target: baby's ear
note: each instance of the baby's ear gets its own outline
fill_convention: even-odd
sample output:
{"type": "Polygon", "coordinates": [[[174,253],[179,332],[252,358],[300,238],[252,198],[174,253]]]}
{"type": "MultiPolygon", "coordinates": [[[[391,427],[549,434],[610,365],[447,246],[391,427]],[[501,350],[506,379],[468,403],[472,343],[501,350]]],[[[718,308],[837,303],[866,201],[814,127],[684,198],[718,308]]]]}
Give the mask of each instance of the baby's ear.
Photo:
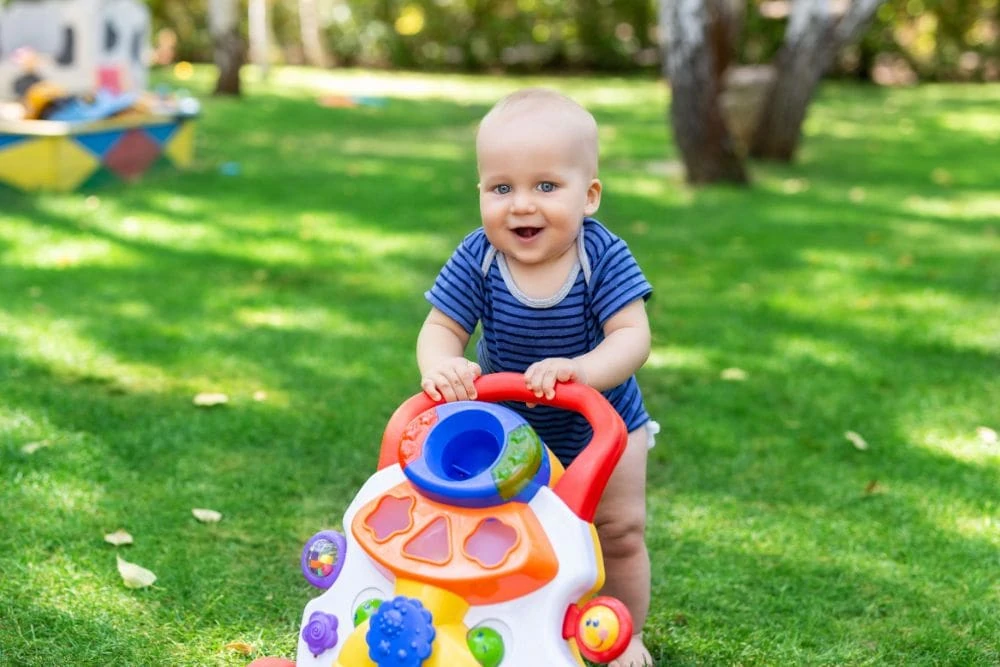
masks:
{"type": "Polygon", "coordinates": [[[584,210],[585,215],[593,215],[598,210],[601,200],[602,184],[600,180],[595,178],[591,182],[588,188],[586,198],[586,202],[584,210]]]}

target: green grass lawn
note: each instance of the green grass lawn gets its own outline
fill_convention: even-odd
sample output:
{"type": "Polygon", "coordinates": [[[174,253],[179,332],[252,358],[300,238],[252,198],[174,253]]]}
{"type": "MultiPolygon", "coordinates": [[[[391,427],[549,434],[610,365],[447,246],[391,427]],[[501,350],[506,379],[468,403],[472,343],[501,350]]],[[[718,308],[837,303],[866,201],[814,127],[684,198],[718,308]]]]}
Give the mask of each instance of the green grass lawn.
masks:
{"type": "MultiPolygon", "coordinates": [[[[985,429],[1000,430],[1000,86],[930,86],[899,91],[828,84],[810,113],[800,162],[791,166],[753,165],[753,189],[685,187],[664,121],[667,94],[661,83],[607,79],[466,78],[284,69],[241,101],[205,99],[194,170],[183,174],[159,171],[137,185],[114,184],[74,194],[29,196],[0,191],[0,665],[241,665],[249,660],[225,644],[246,641],[258,655],[293,655],[301,610],[315,592],[298,573],[300,547],[316,530],[338,526],[342,512],[374,467],[381,430],[395,406],[419,389],[412,347],[427,306],[421,296],[458,240],[478,222],[472,137],[476,121],[499,95],[529,82],[557,86],[589,105],[602,125],[603,220],[629,241],[656,290],[650,308],[655,350],[640,376],[650,410],[665,428],[649,464],[649,532],[655,594],[646,634],[660,665],[995,665],[1000,663],[1000,447],[985,429]],[[386,106],[331,110],[314,103],[321,92],[387,96],[386,106]],[[116,570],[115,552],[159,576],[152,588],[128,590],[116,570]],[[191,398],[207,391],[227,393],[228,406],[195,408],[191,398]],[[190,513],[196,506],[222,511],[222,522],[202,525],[190,513]],[[123,527],[136,544],[115,549],[102,536],[123,527]],[[844,435],[857,432],[869,446],[859,450],[844,435]]],[[[210,89],[209,72],[201,69],[187,85],[200,94],[210,89]]]]}

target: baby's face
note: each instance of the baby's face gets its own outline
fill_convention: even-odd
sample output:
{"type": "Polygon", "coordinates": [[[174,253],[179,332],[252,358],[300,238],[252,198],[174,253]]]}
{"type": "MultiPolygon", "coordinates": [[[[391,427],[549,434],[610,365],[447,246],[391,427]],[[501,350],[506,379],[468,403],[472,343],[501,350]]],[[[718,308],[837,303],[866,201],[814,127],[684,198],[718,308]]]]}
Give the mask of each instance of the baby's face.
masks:
{"type": "Polygon", "coordinates": [[[584,217],[595,213],[600,202],[601,183],[595,178],[596,156],[574,127],[523,116],[493,119],[481,128],[477,143],[481,216],[485,232],[490,243],[514,262],[531,265],[554,263],[574,246],[584,217]]]}

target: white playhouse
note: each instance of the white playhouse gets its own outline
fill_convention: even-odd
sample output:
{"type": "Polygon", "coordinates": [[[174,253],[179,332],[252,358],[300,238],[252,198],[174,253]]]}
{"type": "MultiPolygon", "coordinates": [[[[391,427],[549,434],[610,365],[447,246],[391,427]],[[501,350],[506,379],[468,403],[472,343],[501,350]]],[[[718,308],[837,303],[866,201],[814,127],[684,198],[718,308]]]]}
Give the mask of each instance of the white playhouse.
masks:
{"type": "Polygon", "coordinates": [[[118,179],[136,180],[158,163],[183,168],[192,162],[194,129],[199,107],[193,97],[179,100],[166,93],[151,94],[147,89],[151,31],[150,12],[141,0],[10,0],[0,8],[0,185],[23,190],[75,190],[118,179]]]}
{"type": "Polygon", "coordinates": [[[86,94],[102,89],[115,93],[133,90],[145,90],[147,83],[147,57],[151,36],[149,9],[140,0],[11,0],[0,11],[0,100],[18,99],[30,84],[41,79],[51,82],[70,94],[86,94]],[[25,71],[26,64],[20,55],[27,51],[34,55],[33,71],[25,71]]]}

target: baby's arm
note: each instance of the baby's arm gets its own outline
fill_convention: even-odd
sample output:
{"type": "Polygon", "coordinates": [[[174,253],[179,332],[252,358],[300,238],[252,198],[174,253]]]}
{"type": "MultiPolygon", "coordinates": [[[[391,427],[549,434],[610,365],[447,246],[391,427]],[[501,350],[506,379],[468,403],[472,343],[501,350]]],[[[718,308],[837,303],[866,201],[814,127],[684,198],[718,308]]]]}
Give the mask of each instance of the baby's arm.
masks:
{"type": "Polygon", "coordinates": [[[526,385],[538,397],[553,398],[555,382],[579,381],[601,391],[607,390],[622,384],[644,364],[650,353],[651,335],[643,298],[639,298],[624,307],[605,322],[604,329],[605,338],[594,350],[575,358],[550,358],[532,364],[525,372],[526,385]]]}
{"type": "Polygon", "coordinates": [[[473,400],[477,397],[473,381],[482,374],[479,365],[466,359],[463,355],[470,336],[460,325],[437,308],[432,307],[419,333],[417,341],[417,362],[422,376],[421,387],[432,399],[449,401],[462,400],[473,400]]]}

